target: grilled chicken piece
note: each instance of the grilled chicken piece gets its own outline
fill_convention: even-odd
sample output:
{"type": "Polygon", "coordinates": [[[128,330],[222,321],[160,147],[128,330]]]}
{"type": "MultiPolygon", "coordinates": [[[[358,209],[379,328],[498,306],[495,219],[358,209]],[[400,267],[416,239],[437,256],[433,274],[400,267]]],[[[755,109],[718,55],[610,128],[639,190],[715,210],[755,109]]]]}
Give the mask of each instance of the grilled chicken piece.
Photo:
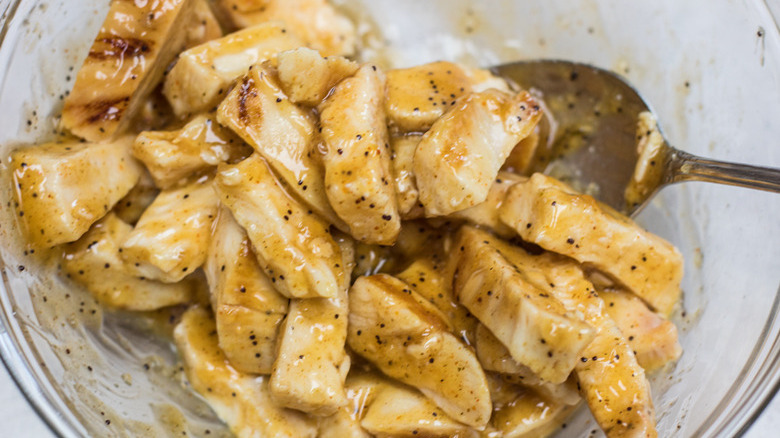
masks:
{"type": "Polygon", "coordinates": [[[171,284],[142,279],[128,270],[121,258],[119,251],[120,245],[132,230],[132,226],[124,222],[113,213],[110,213],[92,227],[81,239],[64,247],[61,266],[68,278],[82,285],[102,304],[119,309],[135,311],[148,311],[192,301],[193,285],[188,281],[171,284]]]}
{"type": "Polygon", "coordinates": [[[277,53],[302,46],[301,41],[279,23],[266,23],[233,33],[182,52],[174,66],[167,75],[164,84],[163,91],[177,116],[181,117],[206,111],[212,111],[229,90],[231,83],[237,78],[246,72],[249,67],[257,63],[273,58],[277,53]]]}
{"type": "Polygon", "coordinates": [[[400,230],[400,217],[394,187],[388,136],[383,103],[384,74],[374,66],[363,65],[354,76],[339,83],[320,107],[322,134],[327,150],[324,160],[325,168],[325,185],[328,198],[336,213],[346,222],[353,237],[362,242],[386,245],[393,245],[400,230]]]}
{"type": "Polygon", "coordinates": [[[425,206],[426,216],[447,215],[473,206],[485,201],[490,187],[507,157],[515,146],[533,130],[542,115],[539,105],[529,93],[525,92],[513,95],[493,89],[475,93],[463,96],[441,117],[432,126],[419,143],[414,156],[414,169],[421,203],[425,206]]]}
{"type": "Polygon", "coordinates": [[[345,271],[339,283],[337,296],[331,299],[317,298],[291,300],[288,317],[284,322],[276,360],[270,382],[272,395],[280,405],[296,409],[319,416],[337,415],[347,402],[343,384],[350,367],[350,359],[344,349],[346,339],[349,310],[347,294],[351,266],[354,266],[354,252],[351,239],[336,235],[342,257],[341,264],[345,271]]]}
{"type": "Polygon", "coordinates": [[[375,437],[468,437],[476,435],[469,427],[452,419],[429,399],[415,389],[390,379],[380,374],[369,371],[350,372],[346,383],[348,396],[352,404],[353,415],[358,418],[363,428],[375,437]]]}
{"type": "Polygon", "coordinates": [[[616,290],[600,290],[599,295],[605,303],[604,310],[615,322],[633,351],[640,366],[648,372],[658,369],[669,363],[676,361],[683,352],[678,339],[677,327],[670,321],[651,311],[641,299],[627,292],[616,290]]]}
{"type": "Polygon", "coordinates": [[[391,70],[387,72],[386,105],[390,125],[396,131],[403,133],[415,132],[422,133],[428,130],[449,108],[453,106],[458,98],[474,91],[475,86],[484,89],[490,88],[500,82],[505,84],[501,89],[506,89],[505,82],[484,70],[471,70],[450,62],[435,62],[408,68],[391,70]],[[497,81],[487,82],[494,77],[497,81]]]}
{"type": "Polygon", "coordinates": [[[399,212],[404,220],[419,218],[424,216],[423,206],[419,202],[419,194],[413,169],[413,160],[415,151],[421,139],[421,135],[394,136],[391,141],[393,173],[395,177],[395,186],[399,209],[399,212]]]}
{"type": "Polygon", "coordinates": [[[313,438],[317,436],[316,423],[304,414],[277,406],[270,397],[268,388],[267,377],[244,374],[233,368],[218,345],[216,325],[214,319],[202,308],[194,307],[187,311],[174,331],[174,339],[178,350],[182,358],[187,378],[192,388],[204,398],[235,435],[240,438],[247,437],[257,438],[266,437],[313,438]]]}
{"type": "Polygon", "coordinates": [[[567,311],[560,301],[534,284],[507,259],[507,250],[500,240],[483,231],[464,225],[456,239],[453,251],[457,266],[454,291],[460,303],[482,322],[507,348],[516,361],[530,369],[543,380],[552,383],[562,383],[570,374],[580,357],[580,353],[594,339],[595,331],[573,312],[567,311]]]}
{"type": "Polygon", "coordinates": [[[136,158],[144,163],[159,188],[167,189],[188,178],[199,175],[220,163],[244,158],[251,153],[251,149],[229,130],[217,124],[213,114],[204,114],[196,117],[180,129],[172,131],[148,131],[140,133],[133,146],[133,153],[136,158]]]}
{"type": "Polygon", "coordinates": [[[203,264],[206,258],[210,237],[210,230],[218,208],[218,198],[210,180],[204,180],[179,188],[162,191],[140,218],[134,229],[127,237],[121,247],[122,257],[138,275],[168,283],[175,283],[196,270],[203,264]]]}
{"type": "Polygon", "coordinates": [[[195,3],[190,0],[175,0],[164,2],[136,2],[113,0],[108,13],[84,63],[78,73],[73,89],[64,104],[60,125],[75,135],[94,142],[107,140],[115,137],[123,132],[158,83],[167,67],[185,43],[187,36],[186,27],[195,3]]]}
{"type": "Polygon", "coordinates": [[[240,81],[219,106],[218,119],[220,123],[230,128],[240,136],[266,159],[278,175],[288,191],[296,195],[307,204],[319,215],[339,228],[346,229],[346,225],[340,220],[329,204],[324,187],[324,174],[317,142],[314,140],[316,119],[310,113],[303,110],[289,100],[281,90],[276,76],[272,71],[261,66],[254,66],[240,81]]]}
{"type": "Polygon", "coordinates": [[[66,143],[51,143],[15,151],[10,155],[16,198],[14,203],[21,228],[33,246],[50,247],[79,239],[83,234],[133,188],[142,173],[142,168],[130,155],[131,136],[114,142],[93,144],[72,142],[66,143]]]}
{"type": "Polygon", "coordinates": [[[434,306],[400,280],[384,274],[369,277],[362,277],[356,280],[349,294],[350,306],[348,344],[353,351],[369,360],[385,374],[417,388],[452,418],[465,424],[479,428],[484,427],[490,417],[491,403],[484,374],[474,354],[453,335],[445,321],[446,317],[434,306]]]}
{"type": "Polygon", "coordinates": [[[632,221],[586,195],[578,194],[561,182],[541,174],[535,174],[526,182],[518,184],[510,189],[500,211],[500,217],[503,222],[515,229],[524,240],[532,242],[550,251],[568,256],[584,264],[592,266],[609,275],[620,282],[664,316],[668,316],[681,296],[680,282],[683,272],[682,256],[676,248],[661,238],[644,230],[632,221]]]}
{"type": "Polygon", "coordinates": [[[347,332],[348,301],[345,290],[340,292],[337,298],[327,299],[323,298],[297,299],[291,301],[288,316],[283,324],[277,358],[274,365],[270,383],[274,399],[278,404],[320,416],[333,415],[347,403],[343,385],[350,363],[349,357],[345,354],[344,348],[347,332]]]}
{"type": "Polygon", "coordinates": [[[554,384],[543,381],[528,368],[515,362],[506,348],[482,323],[477,326],[474,345],[476,350],[477,356],[483,368],[487,371],[497,372],[501,379],[513,384],[519,384],[529,388],[551,400],[572,406],[578,404],[581,400],[576,384],[576,379],[569,377],[564,383],[554,384]]]}
{"type": "Polygon", "coordinates": [[[499,209],[504,201],[506,194],[510,187],[519,182],[527,180],[526,178],[507,172],[501,171],[491,186],[485,201],[467,209],[458,211],[450,215],[451,218],[466,220],[472,224],[489,229],[497,235],[506,238],[510,238],[516,235],[516,232],[501,221],[499,217],[499,209]]]}
{"type": "MultiPolygon", "coordinates": [[[[520,438],[543,437],[550,435],[559,425],[561,420],[565,418],[572,411],[573,407],[539,393],[532,389],[507,383],[496,376],[489,375],[488,380],[494,405],[494,409],[490,424],[491,432],[503,438],[520,438]]],[[[485,436],[495,436],[487,434],[485,436]]]]}
{"type": "Polygon", "coordinates": [[[503,168],[507,171],[517,175],[528,175],[541,139],[540,125],[538,123],[534,130],[526,137],[515,146],[505,162],[503,168]]]}
{"type": "Polygon", "coordinates": [[[276,342],[279,328],[288,310],[289,300],[278,293],[270,280],[259,266],[248,237],[227,208],[221,205],[214,227],[204,268],[209,286],[212,306],[214,310],[220,347],[236,370],[251,374],[270,374],[276,355],[276,342]]]}
{"type": "Polygon", "coordinates": [[[511,256],[512,263],[541,289],[560,300],[568,311],[581,313],[587,322],[597,329],[596,337],[582,352],[575,369],[582,394],[599,425],[609,437],[656,437],[654,412],[648,381],[631,348],[616,324],[606,313],[604,303],[578,265],[569,259],[549,252],[535,257],[516,247],[511,256]]]}
{"type": "Polygon", "coordinates": [[[457,302],[452,290],[452,276],[443,263],[438,263],[428,256],[416,260],[396,277],[411,286],[415,291],[441,311],[452,333],[469,345],[475,338],[478,320],[469,313],[467,309],[457,302]]]}
{"type": "Polygon", "coordinates": [[[154,181],[148,171],[143,170],[137,183],[124,197],[117,202],[112,211],[122,220],[134,226],[143,214],[143,213],[159,194],[159,190],[155,185],[154,181]]]}
{"type": "Polygon", "coordinates": [[[346,56],[352,55],[355,51],[356,41],[355,27],[350,20],[341,14],[325,0],[216,0],[215,2],[221,15],[235,28],[242,28],[268,21],[278,21],[283,22],[294,32],[302,37],[307,46],[317,50],[325,56],[339,55],[346,56]]]}
{"type": "Polygon", "coordinates": [[[324,58],[315,50],[302,47],[297,49],[280,53],[277,58],[279,77],[282,88],[289,97],[291,101],[316,107],[327,95],[336,84],[345,78],[353,75],[359,68],[358,64],[339,56],[332,56],[324,58]]]}
{"type": "Polygon", "coordinates": [[[340,286],[349,276],[344,267],[341,250],[330,234],[328,224],[287,194],[279,184],[265,160],[256,153],[236,165],[221,164],[218,169],[216,184],[222,203],[230,209],[237,222],[247,231],[260,264],[279,292],[290,298],[313,298],[318,297],[333,298],[338,297],[340,286]]]}

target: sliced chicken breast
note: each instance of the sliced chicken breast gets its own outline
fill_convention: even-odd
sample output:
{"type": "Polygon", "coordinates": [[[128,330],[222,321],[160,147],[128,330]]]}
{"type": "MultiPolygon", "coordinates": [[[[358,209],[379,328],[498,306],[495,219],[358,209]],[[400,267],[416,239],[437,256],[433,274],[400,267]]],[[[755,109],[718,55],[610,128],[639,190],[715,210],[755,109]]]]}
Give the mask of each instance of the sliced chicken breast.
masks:
{"type": "Polygon", "coordinates": [[[325,185],[328,198],[336,213],[346,222],[353,237],[362,242],[373,244],[393,245],[400,230],[400,220],[391,165],[391,154],[383,104],[384,74],[374,66],[364,64],[354,76],[340,82],[320,107],[322,135],[327,151],[324,157],[325,171],[325,185]]]}
{"type": "Polygon", "coordinates": [[[154,180],[156,186],[162,189],[167,189],[213,168],[219,163],[243,159],[251,153],[251,149],[229,130],[219,125],[213,113],[196,116],[181,129],[169,131],[146,131],[139,134],[133,145],[133,155],[146,166],[154,180]]]}
{"type": "Polygon", "coordinates": [[[48,247],[77,240],[135,186],[142,173],[142,168],[130,154],[131,136],[114,142],[102,143],[53,143],[17,150],[11,154],[10,167],[14,170],[12,175],[16,198],[14,204],[19,223],[28,240],[35,246],[48,247]]]}
{"type": "Polygon", "coordinates": [[[477,428],[484,427],[489,421],[491,405],[485,376],[473,352],[460,342],[450,331],[441,312],[402,281],[384,274],[358,278],[349,292],[350,306],[348,344],[352,351],[367,359],[385,374],[418,389],[455,420],[477,428]]]}
{"type": "Polygon", "coordinates": [[[303,47],[297,49],[280,53],[277,58],[280,83],[283,89],[292,102],[299,103],[315,107],[320,104],[336,84],[345,78],[352,76],[359,68],[358,64],[343,57],[337,56],[322,57],[316,50],[303,47]]]}
{"type": "Polygon", "coordinates": [[[132,226],[124,222],[114,213],[109,213],[76,242],[64,246],[61,263],[62,269],[68,278],[83,286],[102,304],[118,309],[136,311],[148,311],[189,302],[193,299],[194,286],[190,280],[169,284],[140,278],[130,270],[120,256],[120,246],[132,230],[132,226]]]}
{"type": "Polygon", "coordinates": [[[174,340],[182,359],[187,379],[192,388],[202,396],[238,438],[286,437],[291,438],[315,438],[317,434],[316,422],[302,413],[277,406],[271,398],[268,388],[267,377],[240,373],[233,368],[218,345],[217,332],[214,319],[206,310],[196,307],[187,311],[174,331],[174,340]]]}
{"type": "Polygon", "coordinates": [[[205,178],[184,187],[162,191],[143,214],[133,230],[121,245],[122,258],[139,276],[169,283],[175,283],[196,270],[205,262],[209,244],[212,224],[216,216],[219,201],[211,180],[205,178]]]}
{"type": "Polygon", "coordinates": [[[287,191],[295,195],[323,218],[342,229],[347,228],[330,206],[325,191],[324,183],[325,179],[321,154],[318,149],[319,140],[315,138],[316,117],[290,101],[281,89],[276,73],[271,69],[261,66],[254,66],[240,81],[219,106],[218,119],[221,124],[230,128],[267,160],[276,173],[287,191]]]}
{"type": "Polygon", "coordinates": [[[460,302],[506,346],[514,360],[530,369],[543,380],[552,383],[563,383],[574,368],[583,350],[589,345],[596,335],[594,329],[577,314],[566,309],[559,300],[534,284],[510,262],[500,240],[483,231],[464,225],[456,239],[452,253],[457,258],[454,291],[460,302]]]}
{"type": "Polygon", "coordinates": [[[644,230],[635,223],[589,196],[577,193],[563,183],[542,174],[534,174],[529,180],[511,187],[500,209],[500,219],[511,227],[525,240],[536,244],[550,251],[565,255],[585,264],[596,268],[617,280],[663,315],[668,316],[681,297],[680,283],[683,273],[683,260],[678,250],[665,240],[644,230]]]}
{"type": "Polygon", "coordinates": [[[235,79],[246,73],[250,66],[273,58],[280,52],[300,47],[303,43],[281,23],[263,23],[189,49],[180,54],[176,63],[166,76],[163,91],[177,116],[181,118],[206,111],[213,111],[219,103],[226,95],[235,79]]]}
{"type": "Polygon", "coordinates": [[[513,148],[534,129],[542,114],[540,106],[528,92],[522,92],[515,95],[492,89],[481,92],[464,95],[439,118],[425,134],[416,149],[414,159],[414,170],[421,203],[425,206],[425,212],[428,217],[445,215],[477,205],[487,198],[490,187],[513,148]]]}
{"type": "Polygon", "coordinates": [[[276,348],[278,332],[288,310],[289,299],[278,293],[265,273],[260,267],[247,235],[226,207],[221,206],[213,229],[204,270],[209,285],[211,301],[215,316],[220,347],[234,368],[241,372],[252,374],[270,374],[276,357],[276,348]]]}
{"type": "Polygon", "coordinates": [[[186,42],[188,36],[186,29],[197,1],[187,0],[172,0],[164,2],[141,2],[114,0],[110,4],[109,11],[76,78],[74,86],[64,103],[61,120],[61,127],[80,137],[93,142],[109,140],[123,134],[145,102],[146,98],[158,84],[168,66],[186,42]]]}

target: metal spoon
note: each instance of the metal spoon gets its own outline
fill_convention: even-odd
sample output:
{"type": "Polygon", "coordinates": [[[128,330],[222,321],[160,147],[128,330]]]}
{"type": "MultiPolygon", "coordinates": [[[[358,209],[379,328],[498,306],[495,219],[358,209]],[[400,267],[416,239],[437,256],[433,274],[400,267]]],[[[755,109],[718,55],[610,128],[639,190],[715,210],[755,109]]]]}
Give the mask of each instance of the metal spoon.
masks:
{"type": "Polygon", "coordinates": [[[584,64],[554,60],[516,62],[495,67],[494,72],[524,88],[536,93],[542,98],[548,116],[542,124],[542,135],[532,171],[551,173],[610,206],[634,217],[662,187],[676,182],[696,180],[721,183],[776,192],[780,192],[780,169],[769,168],[723,162],[701,158],[675,149],[668,144],[658,129],[657,134],[637,130],[640,114],[646,112],[652,114],[650,107],[635,90],[621,78],[612,72],[584,64]],[[657,140],[657,148],[648,148],[640,161],[638,142],[649,134],[657,140]]]}

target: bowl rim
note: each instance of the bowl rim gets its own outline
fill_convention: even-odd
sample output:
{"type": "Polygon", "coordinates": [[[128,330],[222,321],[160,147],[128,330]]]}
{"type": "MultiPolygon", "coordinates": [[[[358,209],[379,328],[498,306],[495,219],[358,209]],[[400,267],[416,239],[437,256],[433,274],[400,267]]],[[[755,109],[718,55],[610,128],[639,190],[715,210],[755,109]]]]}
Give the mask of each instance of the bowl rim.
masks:
{"type": "MultiPolygon", "coordinates": [[[[751,376],[751,381],[738,397],[722,399],[692,436],[721,436],[731,434],[736,437],[742,437],[758,419],[780,390],[780,288],[779,284],[771,310],[769,318],[763,328],[757,342],[739,376],[729,388],[727,394],[734,394],[751,376]],[[773,340],[768,337],[772,332],[779,333],[773,340]],[[770,360],[756,361],[761,356],[770,360]],[[730,413],[723,418],[730,408],[730,413]]],[[[20,321],[14,317],[14,312],[8,291],[9,281],[7,270],[11,268],[0,255],[0,350],[0,359],[29,405],[54,435],[65,438],[81,436],[77,426],[71,421],[76,419],[76,415],[64,416],[57,407],[56,400],[63,401],[55,392],[49,391],[40,379],[44,374],[38,361],[29,361],[36,354],[29,345],[21,345],[20,340],[27,340],[20,321]]],[[[0,0],[0,53],[15,17],[30,11],[37,5],[38,1],[0,0]]],[[[773,21],[774,26],[768,30],[780,37],[780,21],[768,2],[777,3],[776,10],[780,12],[780,0],[755,0],[755,4],[760,6],[773,21]]],[[[4,72],[0,71],[0,82],[4,82],[4,72]]]]}

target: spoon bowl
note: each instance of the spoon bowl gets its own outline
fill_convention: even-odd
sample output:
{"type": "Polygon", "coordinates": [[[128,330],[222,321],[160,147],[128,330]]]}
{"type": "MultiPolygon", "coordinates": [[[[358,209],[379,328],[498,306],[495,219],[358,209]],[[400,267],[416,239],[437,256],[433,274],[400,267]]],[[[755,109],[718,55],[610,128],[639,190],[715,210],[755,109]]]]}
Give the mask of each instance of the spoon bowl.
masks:
{"type": "Polygon", "coordinates": [[[673,183],[691,180],[715,182],[771,191],[780,192],[780,169],[776,169],[708,160],[675,149],[665,140],[649,106],[635,89],[615,73],[585,64],[558,60],[535,60],[515,62],[494,67],[492,71],[522,88],[530,90],[544,102],[547,117],[542,124],[542,136],[531,171],[548,173],[567,182],[577,189],[630,216],[635,216],[663,186],[673,183]]]}

